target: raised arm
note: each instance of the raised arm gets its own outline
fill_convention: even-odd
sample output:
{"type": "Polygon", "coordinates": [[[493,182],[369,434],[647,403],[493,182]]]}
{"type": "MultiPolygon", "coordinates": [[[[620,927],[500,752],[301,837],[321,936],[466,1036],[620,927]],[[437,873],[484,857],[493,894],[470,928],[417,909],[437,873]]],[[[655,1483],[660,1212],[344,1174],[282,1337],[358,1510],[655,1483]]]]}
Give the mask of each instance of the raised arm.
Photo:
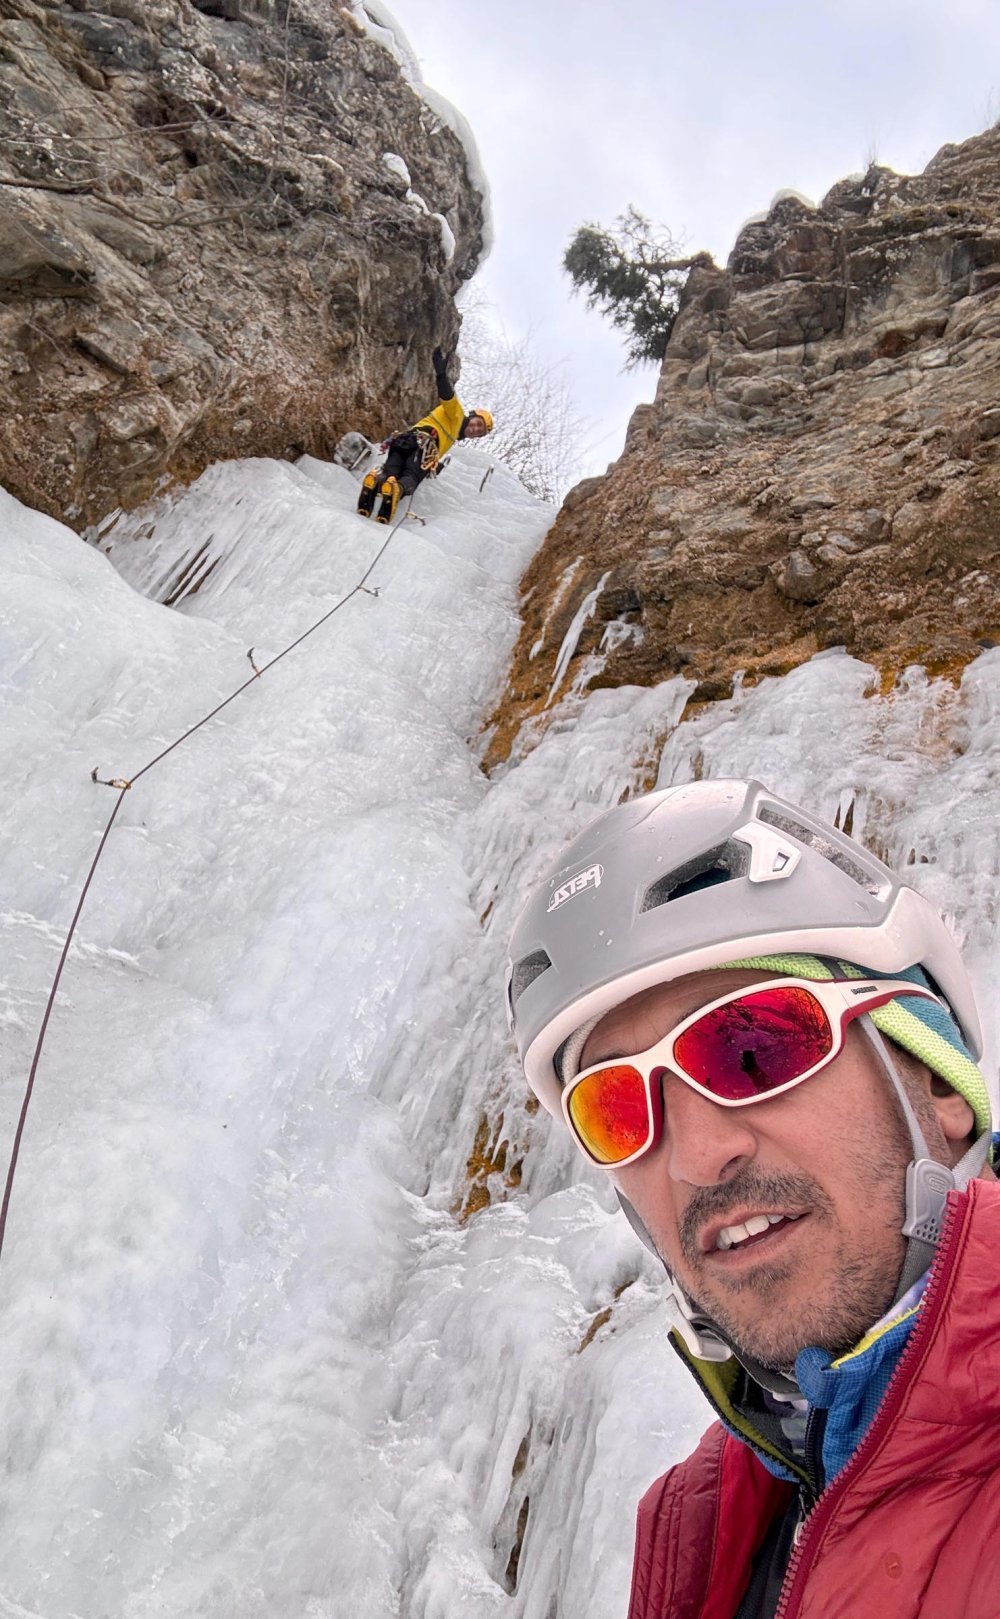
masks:
{"type": "Polygon", "coordinates": [[[441,348],[435,348],[432,357],[439,396],[442,401],[448,401],[455,397],[454,388],[448,376],[447,363],[441,348]]]}

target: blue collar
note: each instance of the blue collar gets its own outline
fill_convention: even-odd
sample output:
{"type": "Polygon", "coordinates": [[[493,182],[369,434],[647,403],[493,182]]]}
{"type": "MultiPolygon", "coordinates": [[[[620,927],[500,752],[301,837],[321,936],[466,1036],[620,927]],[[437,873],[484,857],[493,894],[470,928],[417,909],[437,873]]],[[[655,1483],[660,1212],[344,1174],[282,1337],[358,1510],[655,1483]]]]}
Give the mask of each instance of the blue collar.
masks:
{"type": "Polygon", "coordinates": [[[802,1350],[796,1360],[796,1380],[810,1407],[827,1411],[822,1448],[825,1483],[831,1482],[860,1445],[878,1409],[918,1317],[927,1276],[920,1278],[899,1303],[861,1339],[854,1349],[832,1361],[827,1351],[813,1347],[802,1350]]]}

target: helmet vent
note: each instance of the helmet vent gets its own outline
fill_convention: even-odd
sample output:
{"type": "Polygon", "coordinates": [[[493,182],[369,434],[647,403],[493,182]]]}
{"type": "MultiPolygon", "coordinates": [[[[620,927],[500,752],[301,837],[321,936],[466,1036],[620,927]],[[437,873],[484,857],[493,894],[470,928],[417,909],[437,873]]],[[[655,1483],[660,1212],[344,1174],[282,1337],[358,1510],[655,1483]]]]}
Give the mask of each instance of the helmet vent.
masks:
{"type": "Polygon", "coordinates": [[[646,890],[640,908],[640,915],[667,903],[715,885],[749,874],[752,852],[749,845],[739,840],[731,840],[662,876],[646,890]]]}
{"type": "Polygon", "coordinates": [[[510,1001],[513,1008],[524,991],[543,973],[552,966],[551,959],[545,950],[537,950],[524,957],[513,965],[510,987],[510,1001]]]}
{"type": "Polygon", "coordinates": [[[877,897],[882,891],[882,885],[845,851],[832,842],[817,829],[807,827],[770,805],[763,804],[758,807],[757,816],[759,820],[782,831],[808,847],[828,861],[869,893],[877,897]]]}

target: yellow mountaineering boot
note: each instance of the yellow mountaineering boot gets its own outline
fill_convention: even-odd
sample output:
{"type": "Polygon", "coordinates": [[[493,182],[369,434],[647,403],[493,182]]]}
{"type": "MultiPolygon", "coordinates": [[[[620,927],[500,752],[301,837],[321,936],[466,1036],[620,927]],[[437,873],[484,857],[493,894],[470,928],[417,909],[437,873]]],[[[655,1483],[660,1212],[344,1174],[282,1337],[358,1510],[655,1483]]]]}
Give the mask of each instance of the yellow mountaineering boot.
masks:
{"type": "Polygon", "coordinates": [[[363,480],[356,508],[359,515],[370,517],[374,508],[379,479],[379,469],[374,469],[367,474],[363,480]]]}
{"type": "Polygon", "coordinates": [[[375,520],[380,523],[391,523],[394,517],[400,496],[402,492],[401,485],[394,476],[390,476],[381,484],[381,503],[375,520]]]}

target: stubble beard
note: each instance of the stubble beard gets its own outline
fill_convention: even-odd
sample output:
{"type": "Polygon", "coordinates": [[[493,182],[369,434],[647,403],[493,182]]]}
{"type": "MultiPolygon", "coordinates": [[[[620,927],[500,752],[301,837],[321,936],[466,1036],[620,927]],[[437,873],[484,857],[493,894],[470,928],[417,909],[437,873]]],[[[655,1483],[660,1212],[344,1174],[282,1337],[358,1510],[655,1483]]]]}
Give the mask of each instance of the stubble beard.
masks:
{"type": "MultiPolygon", "coordinates": [[[[802,1250],[786,1260],[763,1261],[751,1271],[730,1278],[705,1276],[707,1258],[698,1245],[698,1232],[707,1220],[744,1205],[809,1210],[799,1249],[804,1249],[814,1229],[817,1239],[837,1229],[833,1202],[815,1180],[803,1175],[766,1175],[750,1166],[725,1185],[697,1189],[680,1223],[681,1250],[688,1274],[681,1283],[697,1305],[736,1347],[765,1367],[787,1372],[801,1348],[817,1346],[834,1355],[850,1350],[892,1304],[906,1249],[901,1233],[902,1198],[896,1208],[892,1198],[885,1198],[880,1221],[875,1216],[864,1250],[840,1254],[821,1276],[808,1277],[808,1259],[802,1250]],[[797,1282],[802,1296],[789,1296],[797,1282]]],[[[884,1189],[886,1165],[883,1159],[879,1179],[884,1189]]]]}

